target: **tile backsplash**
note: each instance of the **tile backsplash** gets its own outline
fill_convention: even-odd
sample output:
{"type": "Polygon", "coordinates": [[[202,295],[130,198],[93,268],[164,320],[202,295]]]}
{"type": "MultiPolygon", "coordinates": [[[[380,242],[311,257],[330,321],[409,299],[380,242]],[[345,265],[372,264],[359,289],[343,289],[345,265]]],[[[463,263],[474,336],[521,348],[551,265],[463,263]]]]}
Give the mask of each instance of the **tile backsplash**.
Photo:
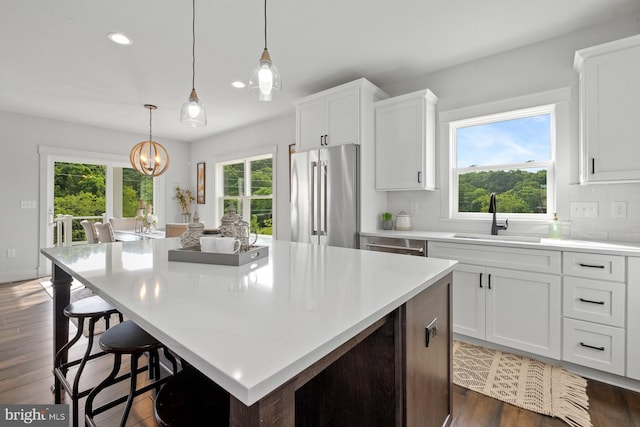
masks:
{"type": "MultiPolygon", "coordinates": [[[[583,240],[616,241],[640,243],[640,183],[628,184],[570,185],[566,200],[560,200],[558,210],[564,238],[583,240]]],[[[419,230],[432,230],[487,233],[490,226],[490,216],[484,221],[454,220],[446,218],[446,210],[442,210],[441,196],[440,191],[428,192],[390,192],[388,196],[388,208],[395,216],[401,209],[411,214],[413,228],[419,230]]],[[[543,236],[548,235],[548,221],[510,221],[509,231],[504,234],[527,234],[543,236]]]]}
{"type": "Polygon", "coordinates": [[[570,187],[570,214],[571,228],[570,237],[574,239],[603,240],[617,241],[640,242],[640,182],[630,184],[607,184],[582,186],[576,185],[570,187]],[[589,215],[591,205],[596,207],[595,215],[589,215]]]}

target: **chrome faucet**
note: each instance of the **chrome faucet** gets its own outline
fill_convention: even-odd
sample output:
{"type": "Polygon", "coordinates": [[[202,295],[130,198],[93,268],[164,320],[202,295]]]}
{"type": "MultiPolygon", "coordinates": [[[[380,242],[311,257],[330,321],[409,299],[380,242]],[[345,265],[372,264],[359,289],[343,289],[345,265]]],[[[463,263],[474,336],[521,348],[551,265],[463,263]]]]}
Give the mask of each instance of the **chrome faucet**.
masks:
{"type": "Polygon", "coordinates": [[[498,224],[496,218],[497,209],[496,208],[496,197],[495,193],[491,193],[490,196],[489,209],[489,213],[493,214],[492,218],[491,235],[498,235],[498,230],[508,230],[508,219],[506,219],[504,224],[498,224]]]}

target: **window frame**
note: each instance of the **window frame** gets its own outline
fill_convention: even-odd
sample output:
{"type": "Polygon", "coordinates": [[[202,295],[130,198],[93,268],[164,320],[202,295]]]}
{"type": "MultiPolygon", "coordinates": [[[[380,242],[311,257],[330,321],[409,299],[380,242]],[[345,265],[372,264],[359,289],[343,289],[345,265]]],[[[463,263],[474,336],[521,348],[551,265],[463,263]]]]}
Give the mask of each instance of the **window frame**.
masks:
{"type": "Polygon", "coordinates": [[[450,219],[486,219],[487,212],[459,212],[459,175],[466,173],[505,170],[540,169],[547,168],[547,213],[497,213],[497,217],[505,217],[527,220],[546,220],[551,219],[556,211],[556,188],[557,184],[555,170],[556,161],[557,119],[557,107],[555,103],[523,108],[489,114],[448,121],[450,163],[449,168],[449,193],[450,219]],[[456,131],[460,128],[536,116],[550,113],[550,159],[546,161],[540,161],[483,166],[457,167],[457,136],[456,131]]]}
{"type": "Polygon", "coordinates": [[[218,220],[224,215],[224,200],[236,200],[240,199],[242,202],[242,211],[237,211],[244,221],[251,222],[251,210],[244,209],[247,204],[251,205],[251,200],[261,200],[268,199],[272,200],[272,236],[275,236],[276,207],[275,204],[275,180],[276,172],[275,167],[276,155],[272,152],[242,156],[229,160],[220,161],[215,164],[218,187],[218,195],[216,205],[216,209],[218,220]],[[270,195],[251,195],[251,162],[268,158],[272,159],[272,190],[270,195]],[[224,190],[224,166],[238,163],[244,163],[244,172],[243,195],[233,196],[226,196],[224,190]]]}

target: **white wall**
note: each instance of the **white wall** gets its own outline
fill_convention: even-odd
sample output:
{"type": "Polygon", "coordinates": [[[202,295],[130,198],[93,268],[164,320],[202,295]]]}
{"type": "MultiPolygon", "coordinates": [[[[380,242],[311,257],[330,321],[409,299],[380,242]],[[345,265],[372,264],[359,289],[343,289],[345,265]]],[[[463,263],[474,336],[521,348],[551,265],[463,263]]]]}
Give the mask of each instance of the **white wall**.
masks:
{"type": "Polygon", "coordinates": [[[220,223],[215,211],[217,201],[214,194],[215,184],[215,162],[237,159],[249,155],[254,155],[257,150],[276,148],[277,152],[274,160],[274,168],[276,172],[275,181],[274,205],[275,213],[274,235],[279,240],[290,240],[289,170],[289,144],[295,144],[295,111],[292,105],[290,115],[258,123],[209,138],[191,144],[191,161],[193,168],[191,188],[195,188],[195,163],[200,162],[206,162],[206,205],[197,205],[201,220],[208,226],[216,227],[220,223]]]}
{"type": "MultiPolygon", "coordinates": [[[[43,207],[39,206],[40,196],[40,176],[38,147],[45,146],[121,155],[128,157],[130,150],[135,143],[148,138],[144,133],[144,123],[141,124],[141,134],[134,134],[11,113],[0,111],[0,135],[2,151],[0,158],[0,268],[0,283],[37,277],[40,264],[44,259],[39,253],[40,211],[43,207]],[[24,200],[39,202],[37,209],[21,209],[20,204],[24,200]],[[16,256],[12,258],[6,257],[8,248],[15,249],[16,256]]],[[[186,185],[188,178],[189,144],[153,137],[166,147],[171,157],[171,164],[168,172],[164,175],[166,208],[163,214],[166,219],[177,218],[179,211],[176,203],[172,203],[175,184],[186,185]]]]}
{"type": "MultiPolygon", "coordinates": [[[[636,15],[617,21],[481,59],[427,75],[408,81],[404,81],[382,87],[391,97],[426,88],[431,89],[439,98],[437,109],[439,113],[523,96],[568,87],[571,91],[569,136],[561,142],[570,146],[558,147],[567,153],[568,163],[559,163],[557,168],[568,177],[558,190],[558,212],[565,225],[565,231],[571,233],[571,237],[619,240],[640,240],[640,185],[630,184],[621,186],[605,185],[594,187],[579,187],[578,138],[578,75],[573,69],[574,54],[576,50],[640,33],[640,17],[636,15]],[[595,201],[599,203],[600,216],[596,219],[571,221],[569,207],[570,201],[595,201]],[[629,213],[627,218],[613,222],[608,219],[610,201],[628,201],[629,213]],[[634,234],[623,233],[633,227],[639,232],[634,234]]],[[[401,210],[410,212],[413,206],[412,225],[417,229],[446,229],[456,223],[443,220],[443,212],[448,212],[447,195],[443,190],[431,192],[388,192],[388,209],[395,214],[401,210]]],[[[439,155],[438,173],[439,186],[446,186],[447,174],[447,165],[444,161],[447,147],[442,144],[444,139],[438,134],[437,139],[439,155]]],[[[489,220],[466,224],[468,231],[487,232],[489,224],[489,220]]],[[[545,233],[548,228],[529,224],[520,228],[518,232],[545,233]]]]}

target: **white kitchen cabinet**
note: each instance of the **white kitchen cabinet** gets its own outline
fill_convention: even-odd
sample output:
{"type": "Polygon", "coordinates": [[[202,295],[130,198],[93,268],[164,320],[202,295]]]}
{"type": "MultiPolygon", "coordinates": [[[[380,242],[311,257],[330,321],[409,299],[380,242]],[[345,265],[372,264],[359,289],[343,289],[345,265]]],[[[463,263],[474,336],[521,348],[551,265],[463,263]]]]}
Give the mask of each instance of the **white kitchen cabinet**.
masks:
{"type": "Polygon", "coordinates": [[[634,257],[627,257],[628,266],[627,313],[627,323],[626,336],[627,352],[626,356],[627,363],[626,372],[626,376],[640,381],[640,258],[634,257]]]}
{"type": "Polygon", "coordinates": [[[624,256],[593,253],[563,252],[563,360],[619,375],[625,375],[625,327],[626,261],[624,256]]]}
{"type": "Polygon", "coordinates": [[[637,130],[637,120],[640,115],[640,78],[640,35],[577,51],[575,56],[574,67],[580,74],[579,92],[580,104],[581,183],[588,183],[640,181],[640,165],[637,160],[640,156],[640,137],[637,130]]]}
{"type": "Polygon", "coordinates": [[[387,95],[364,78],[308,96],[295,102],[296,110],[296,142],[298,151],[305,151],[331,145],[360,144],[363,137],[367,132],[363,132],[364,126],[373,127],[373,117],[368,113],[371,109],[367,107],[377,100],[385,98],[387,95]]]}
{"type": "Polygon", "coordinates": [[[429,89],[412,93],[375,102],[375,158],[376,190],[435,190],[435,105],[438,99],[429,89]]]}
{"type": "Polygon", "coordinates": [[[468,336],[544,356],[559,359],[561,348],[561,282],[559,274],[539,273],[545,269],[540,267],[547,264],[549,272],[559,273],[560,257],[559,252],[437,242],[429,242],[428,253],[430,257],[452,259],[462,262],[454,267],[453,292],[453,329],[455,333],[468,336]],[[513,259],[512,266],[523,266],[530,271],[492,267],[507,264],[509,258],[513,259]],[[464,264],[469,261],[475,264],[464,264]]]}

